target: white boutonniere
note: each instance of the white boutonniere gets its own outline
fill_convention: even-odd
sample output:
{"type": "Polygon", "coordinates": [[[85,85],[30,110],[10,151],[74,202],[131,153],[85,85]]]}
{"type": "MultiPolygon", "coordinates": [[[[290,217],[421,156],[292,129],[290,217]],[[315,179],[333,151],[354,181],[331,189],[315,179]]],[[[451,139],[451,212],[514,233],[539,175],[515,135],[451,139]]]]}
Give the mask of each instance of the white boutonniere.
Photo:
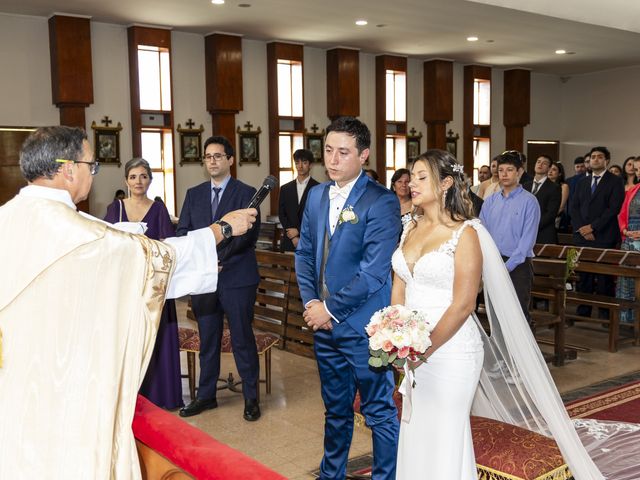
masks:
{"type": "Polygon", "coordinates": [[[340,212],[339,218],[338,225],[347,222],[354,224],[356,224],[359,220],[357,215],[354,211],[352,205],[348,205],[340,212]]]}

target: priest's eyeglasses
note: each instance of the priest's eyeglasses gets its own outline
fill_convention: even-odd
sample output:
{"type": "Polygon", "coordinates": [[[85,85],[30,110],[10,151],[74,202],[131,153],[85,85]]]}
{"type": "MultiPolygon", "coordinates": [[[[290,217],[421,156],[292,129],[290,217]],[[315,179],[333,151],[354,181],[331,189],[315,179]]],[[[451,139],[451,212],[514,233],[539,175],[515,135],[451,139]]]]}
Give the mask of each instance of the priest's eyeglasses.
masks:
{"type": "Polygon", "coordinates": [[[90,162],[74,160],[60,159],[56,159],[57,164],[58,163],[82,163],[90,165],[90,171],[91,175],[96,175],[99,171],[100,165],[98,161],[90,162]]]}

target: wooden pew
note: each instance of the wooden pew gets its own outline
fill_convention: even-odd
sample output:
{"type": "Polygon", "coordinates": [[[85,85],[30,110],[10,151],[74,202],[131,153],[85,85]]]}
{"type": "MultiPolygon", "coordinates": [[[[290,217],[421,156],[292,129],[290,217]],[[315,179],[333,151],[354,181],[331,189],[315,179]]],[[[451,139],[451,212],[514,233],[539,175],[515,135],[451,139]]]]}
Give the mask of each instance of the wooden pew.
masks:
{"type": "Polygon", "coordinates": [[[314,335],[312,330],[308,328],[303,318],[304,307],[294,271],[292,276],[289,300],[289,307],[284,337],[285,337],[285,349],[294,353],[313,358],[315,358],[314,347],[314,335]]]}
{"type": "Polygon", "coordinates": [[[532,264],[534,275],[532,285],[530,314],[534,327],[534,331],[539,331],[543,327],[550,327],[554,329],[554,354],[550,356],[545,355],[545,359],[557,366],[563,366],[566,358],[575,358],[577,353],[573,350],[567,355],[565,344],[565,280],[566,262],[561,260],[542,258],[534,258],[532,264]]]}
{"type": "Polygon", "coordinates": [[[632,342],[636,345],[640,345],[640,252],[632,252],[620,250],[565,246],[545,244],[536,244],[534,248],[535,255],[539,258],[557,259],[566,261],[567,254],[572,247],[579,253],[578,263],[575,270],[576,274],[585,273],[604,274],[609,275],[631,277],[636,279],[635,294],[636,300],[626,300],[613,297],[569,291],[566,296],[567,305],[576,306],[581,304],[609,310],[609,319],[603,319],[581,316],[574,313],[565,313],[566,319],[581,322],[607,325],[609,333],[608,348],[611,353],[617,351],[619,344],[632,342]],[[636,309],[636,316],[631,335],[620,331],[620,311],[629,308],[636,309]]]}

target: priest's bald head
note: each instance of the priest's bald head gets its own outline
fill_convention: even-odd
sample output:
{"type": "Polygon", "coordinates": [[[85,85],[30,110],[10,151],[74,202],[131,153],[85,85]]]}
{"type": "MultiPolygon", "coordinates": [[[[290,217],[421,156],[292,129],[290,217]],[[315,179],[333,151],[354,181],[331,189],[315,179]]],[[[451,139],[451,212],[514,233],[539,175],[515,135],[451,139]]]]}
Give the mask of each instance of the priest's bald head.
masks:
{"type": "Polygon", "coordinates": [[[98,172],[99,163],[93,161],[93,154],[85,131],[79,128],[60,126],[39,128],[27,138],[23,144],[20,156],[20,168],[25,179],[31,184],[60,189],[67,190],[75,204],[87,198],[92,184],[92,176],[98,172]]]}

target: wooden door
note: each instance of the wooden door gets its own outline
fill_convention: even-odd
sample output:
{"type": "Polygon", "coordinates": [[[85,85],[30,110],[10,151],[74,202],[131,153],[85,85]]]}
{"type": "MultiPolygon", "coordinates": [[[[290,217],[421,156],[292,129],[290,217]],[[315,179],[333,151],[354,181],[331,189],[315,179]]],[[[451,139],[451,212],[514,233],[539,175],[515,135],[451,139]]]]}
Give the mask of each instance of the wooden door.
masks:
{"type": "Polygon", "coordinates": [[[19,153],[23,142],[35,128],[29,127],[0,127],[0,205],[5,203],[16,195],[21,188],[27,184],[20,171],[19,162],[19,153]]]}

